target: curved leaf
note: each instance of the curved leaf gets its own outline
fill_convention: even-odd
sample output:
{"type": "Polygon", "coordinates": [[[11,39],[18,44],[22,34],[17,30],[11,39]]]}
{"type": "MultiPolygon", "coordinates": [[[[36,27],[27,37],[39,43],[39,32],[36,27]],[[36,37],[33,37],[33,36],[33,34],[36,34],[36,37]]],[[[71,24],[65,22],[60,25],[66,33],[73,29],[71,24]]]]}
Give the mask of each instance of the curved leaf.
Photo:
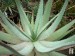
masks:
{"type": "MultiPolygon", "coordinates": [[[[8,45],[0,41],[0,45],[11,51],[13,53],[18,56],[24,56],[19,53],[14,49],[8,45]]],[[[9,52],[9,51],[8,50],[8,52],[9,52]]]]}
{"type": "Polygon", "coordinates": [[[13,36],[8,34],[1,31],[0,32],[0,40],[1,40],[11,43],[15,44],[23,42],[21,40],[15,37],[13,37],[13,36]]]}
{"type": "Polygon", "coordinates": [[[28,55],[26,56],[34,56],[35,54],[33,49],[32,52],[28,55]]]}
{"type": "Polygon", "coordinates": [[[7,54],[9,55],[13,53],[12,52],[5,48],[1,46],[0,47],[0,55],[7,54]]]}
{"type": "Polygon", "coordinates": [[[44,53],[36,52],[36,56],[68,56],[64,54],[58,52],[52,51],[53,52],[44,53]]]}
{"type": "Polygon", "coordinates": [[[17,6],[20,16],[22,27],[23,25],[23,30],[30,35],[33,33],[30,23],[26,14],[21,4],[20,0],[15,0],[15,2],[17,6]]]}
{"type": "Polygon", "coordinates": [[[49,54],[47,53],[43,53],[36,51],[36,56],[49,56],[49,54]]]}
{"type": "Polygon", "coordinates": [[[14,35],[11,31],[5,24],[0,21],[1,25],[4,27],[5,31],[9,34],[14,35]]]}
{"type": "Polygon", "coordinates": [[[46,41],[40,41],[34,42],[34,45],[37,51],[42,52],[47,52],[55,50],[59,48],[71,45],[75,45],[75,35],[73,36],[72,36],[69,38],[64,40],[52,42],[46,41]]]}
{"type": "Polygon", "coordinates": [[[56,29],[60,22],[62,18],[66,8],[69,1],[70,0],[65,0],[65,2],[60,12],[59,13],[58,17],[56,19],[53,23],[46,31],[41,34],[39,38],[42,38],[42,40],[48,38],[46,37],[50,37],[48,36],[53,33],[56,29]]]}
{"type": "Polygon", "coordinates": [[[72,27],[72,25],[74,25],[75,24],[75,20],[74,20],[56,31],[52,34],[46,39],[50,41],[54,41],[54,40],[57,40],[60,39],[64,37],[62,35],[64,35],[64,33],[66,33],[72,27]],[[61,37],[62,36],[62,37],[61,37]]]}
{"type": "Polygon", "coordinates": [[[48,21],[50,16],[52,4],[53,0],[48,0],[46,4],[44,13],[43,18],[43,25],[45,25],[48,21]]]}
{"type": "Polygon", "coordinates": [[[54,20],[57,18],[58,14],[52,18],[47,24],[44,24],[46,25],[42,27],[38,33],[38,38],[40,34],[43,33],[43,32],[53,21],[54,20]]]}
{"type": "Polygon", "coordinates": [[[62,39],[62,38],[70,33],[75,30],[74,28],[70,30],[69,30],[63,34],[59,39],[58,37],[58,40],[62,39]]]}
{"type": "Polygon", "coordinates": [[[8,28],[12,31],[14,35],[18,36],[21,40],[27,41],[31,40],[23,34],[13,25],[6,19],[8,19],[1,11],[0,9],[0,15],[1,19],[5,25],[7,25],[8,28]]]}
{"type": "Polygon", "coordinates": [[[67,55],[57,52],[53,52],[55,51],[51,52],[48,54],[51,56],[67,56],[67,55]]]}
{"type": "Polygon", "coordinates": [[[43,0],[40,0],[40,2],[38,12],[36,18],[34,31],[36,34],[37,32],[41,26],[42,25],[43,13],[43,0]]]}
{"type": "Polygon", "coordinates": [[[11,47],[18,51],[20,54],[24,55],[28,55],[32,52],[33,48],[33,44],[30,42],[23,42],[23,43],[15,45],[11,45],[11,47]]]}
{"type": "Polygon", "coordinates": [[[29,35],[25,32],[19,29],[19,28],[14,22],[9,19],[7,20],[13,25],[23,34],[27,37],[31,39],[30,35],[29,35]]]}

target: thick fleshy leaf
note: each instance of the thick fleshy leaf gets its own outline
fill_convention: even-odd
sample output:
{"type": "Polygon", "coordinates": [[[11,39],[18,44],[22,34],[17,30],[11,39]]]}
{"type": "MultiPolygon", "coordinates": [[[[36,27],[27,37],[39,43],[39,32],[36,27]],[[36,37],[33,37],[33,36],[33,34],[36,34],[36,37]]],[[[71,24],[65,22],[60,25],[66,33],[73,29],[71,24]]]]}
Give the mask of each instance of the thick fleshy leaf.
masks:
{"type": "Polygon", "coordinates": [[[70,33],[75,30],[74,28],[70,30],[69,30],[66,32],[59,38],[57,39],[60,40],[61,39],[70,33]]]}
{"type": "Polygon", "coordinates": [[[33,32],[34,30],[34,24],[35,26],[34,20],[34,16],[32,12],[32,14],[31,25],[33,32]]]}
{"type": "Polygon", "coordinates": [[[38,29],[39,28],[40,28],[42,24],[43,14],[43,0],[40,0],[40,2],[38,12],[36,17],[35,26],[34,32],[37,33],[38,29]]]}
{"type": "Polygon", "coordinates": [[[44,53],[36,52],[36,56],[68,56],[66,55],[58,52],[52,51],[54,52],[50,52],[44,53]]]}
{"type": "Polygon", "coordinates": [[[36,56],[49,56],[49,54],[47,53],[43,53],[36,51],[36,56]]]}
{"type": "Polygon", "coordinates": [[[0,21],[1,24],[4,28],[6,32],[12,35],[14,35],[11,31],[5,24],[0,21]]]}
{"type": "Polygon", "coordinates": [[[5,25],[7,25],[8,28],[12,31],[14,35],[18,36],[19,39],[20,37],[20,39],[25,41],[29,41],[30,39],[23,34],[13,25],[6,19],[8,19],[0,10],[0,15],[1,19],[5,25]]]}
{"type": "Polygon", "coordinates": [[[6,54],[10,54],[8,55],[12,54],[12,52],[5,48],[1,46],[0,47],[0,55],[6,54]]]}
{"type": "MultiPolygon", "coordinates": [[[[10,28],[2,22],[0,21],[1,24],[4,28],[7,33],[16,37],[18,36],[14,35],[14,33],[10,30],[12,29],[8,29],[10,28]]],[[[8,20],[9,22],[17,28],[20,32],[25,34],[27,37],[28,35],[24,32],[23,31],[23,30],[12,21],[9,19],[8,20]],[[21,31],[22,31],[23,32],[21,32],[21,31]]]]}
{"type": "Polygon", "coordinates": [[[28,55],[32,52],[33,48],[33,44],[30,42],[23,42],[23,43],[15,45],[11,45],[11,47],[18,51],[20,54],[24,55],[28,55]]]}
{"type": "Polygon", "coordinates": [[[30,38],[31,38],[27,33],[22,30],[20,30],[20,29],[12,20],[8,19],[9,22],[13,25],[22,33],[26,36],[30,38]]]}
{"type": "Polygon", "coordinates": [[[44,24],[46,25],[42,27],[38,33],[39,36],[45,29],[47,29],[48,26],[57,18],[58,14],[52,18],[47,24],[44,24]]]}
{"type": "Polygon", "coordinates": [[[51,56],[67,56],[67,55],[57,52],[53,52],[55,51],[51,52],[48,54],[51,56]]]}
{"type": "Polygon", "coordinates": [[[11,51],[12,53],[18,56],[24,56],[19,53],[14,49],[8,45],[0,41],[0,45],[11,51]]]}
{"type": "Polygon", "coordinates": [[[15,44],[23,42],[21,40],[15,37],[13,37],[13,36],[8,34],[1,31],[0,32],[0,40],[1,40],[11,43],[15,44]]]}
{"type": "Polygon", "coordinates": [[[56,50],[59,48],[71,45],[75,45],[75,35],[73,36],[72,36],[69,38],[64,40],[52,42],[46,41],[40,41],[34,42],[34,45],[37,51],[42,52],[47,52],[51,51],[56,50]]]}
{"type": "Polygon", "coordinates": [[[66,33],[72,26],[75,22],[75,20],[73,20],[73,21],[64,26],[58,30],[56,31],[47,38],[47,40],[52,41],[57,40],[62,38],[64,37],[60,37],[65,34],[63,33],[66,33]]]}
{"type": "MultiPolygon", "coordinates": [[[[42,5],[40,9],[41,9],[39,13],[38,11],[38,16],[37,16],[39,19],[39,23],[37,33],[39,32],[43,25],[43,2],[42,0],[42,5]]],[[[36,17],[36,19],[37,19],[37,18],[36,17]]]]}
{"type": "Polygon", "coordinates": [[[53,0],[48,0],[46,4],[44,13],[43,18],[43,25],[45,25],[48,21],[50,16],[52,5],[53,0]]]}
{"type": "Polygon", "coordinates": [[[15,45],[10,44],[8,45],[18,51],[22,49],[26,46],[27,42],[22,42],[24,43],[20,43],[15,45]]]}
{"type": "Polygon", "coordinates": [[[28,55],[26,56],[34,56],[35,54],[33,49],[32,52],[28,55]]]}
{"type": "Polygon", "coordinates": [[[30,23],[26,14],[21,4],[20,0],[15,0],[18,10],[20,15],[21,23],[23,27],[23,30],[30,35],[32,34],[32,31],[30,23]]]}
{"type": "Polygon", "coordinates": [[[60,12],[59,13],[58,17],[56,19],[53,23],[46,31],[41,34],[39,38],[43,39],[41,40],[48,38],[46,37],[50,37],[48,36],[53,33],[55,31],[59,24],[62,18],[66,8],[69,1],[70,0],[65,0],[65,2],[60,12]]]}
{"type": "MultiPolygon", "coordinates": [[[[11,29],[8,28],[4,23],[0,22],[1,24],[9,35],[12,35],[12,38],[15,39],[14,41],[16,42],[16,41],[19,41],[19,40],[22,41],[23,41],[17,38],[17,36],[16,35],[14,35],[14,33],[11,31],[11,29]],[[16,39],[17,39],[17,40],[16,39]],[[16,41],[15,40],[16,40],[16,41]]],[[[18,43],[19,43],[19,42],[18,43]]]]}

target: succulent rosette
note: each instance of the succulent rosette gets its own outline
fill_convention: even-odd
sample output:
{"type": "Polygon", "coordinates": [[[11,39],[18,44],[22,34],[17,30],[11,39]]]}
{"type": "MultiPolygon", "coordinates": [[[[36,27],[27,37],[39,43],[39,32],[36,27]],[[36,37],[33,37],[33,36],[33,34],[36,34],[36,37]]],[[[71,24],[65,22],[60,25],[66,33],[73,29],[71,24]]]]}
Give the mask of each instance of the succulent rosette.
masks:
{"type": "MultiPolygon", "coordinates": [[[[62,8],[58,14],[53,17],[49,20],[50,16],[51,9],[53,0],[48,0],[45,7],[44,8],[43,1],[44,0],[40,0],[39,8],[37,14],[35,21],[34,22],[34,18],[32,17],[30,22],[28,18],[28,17],[25,12],[21,4],[20,0],[15,0],[15,2],[17,6],[19,13],[20,17],[20,21],[21,23],[19,28],[18,25],[17,25],[12,21],[0,10],[0,18],[1,16],[0,21],[1,25],[3,26],[6,31],[7,32],[0,31],[0,40],[6,41],[7,42],[11,44],[6,44],[9,46],[19,53],[20,54],[24,56],[68,56],[64,54],[62,54],[56,51],[60,50],[60,48],[68,46],[75,45],[75,35],[71,36],[66,39],[62,40],[61,39],[72,31],[75,30],[71,28],[73,24],[74,25],[75,24],[75,20],[72,21],[59,29],[57,29],[58,25],[59,25],[64,14],[66,8],[68,4],[69,0],[65,0],[64,5],[63,4],[62,8]]],[[[14,53],[9,50],[1,46],[0,47],[0,54],[12,54],[14,53]]]]}

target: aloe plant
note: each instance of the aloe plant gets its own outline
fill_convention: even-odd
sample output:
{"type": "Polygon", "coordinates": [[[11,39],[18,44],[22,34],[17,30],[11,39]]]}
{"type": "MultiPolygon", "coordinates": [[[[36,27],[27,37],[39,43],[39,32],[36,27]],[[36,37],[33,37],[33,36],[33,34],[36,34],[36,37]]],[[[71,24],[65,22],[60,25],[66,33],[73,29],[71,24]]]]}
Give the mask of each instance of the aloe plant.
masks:
{"type": "MultiPolygon", "coordinates": [[[[71,26],[75,24],[75,20],[72,21],[64,26],[57,30],[56,30],[61,21],[64,14],[66,8],[68,4],[69,0],[65,0],[64,5],[63,4],[62,8],[58,14],[53,17],[53,18],[49,20],[50,14],[51,9],[53,0],[48,0],[46,4],[45,8],[44,10],[43,4],[43,0],[40,0],[40,2],[38,11],[35,22],[33,17],[32,16],[31,21],[29,21],[27,15],[26,15],[24,10],[21,4],[20,0],[15,0],[15,2],[17,6],[19,12],[21,24],[21,27],[19,27],[5,15],[4,16],[4,12],[3,14],[1,10],[0,11],[0,18],[1,16],[0,22],[2,26],[3,26],[6,31],[7,32],[4,32],[0,31],[0,40],[6,41],[7,42],[11,44],[7,44],[8,46],[12,48],[20,54],[24,56],[67,56],[67,55],[59,53],[60,52],[56,52],[59,50],[63,47],[74,45],[75,45],[75,35],[71,36],[66,39],[62,40],[61,39],[69,33],[73,31],[75,29],[70,28],[73,27],[71,26]]],[[[15,53],[1,46],[0,47],[0,54],[12,54],[15,53]]]]}

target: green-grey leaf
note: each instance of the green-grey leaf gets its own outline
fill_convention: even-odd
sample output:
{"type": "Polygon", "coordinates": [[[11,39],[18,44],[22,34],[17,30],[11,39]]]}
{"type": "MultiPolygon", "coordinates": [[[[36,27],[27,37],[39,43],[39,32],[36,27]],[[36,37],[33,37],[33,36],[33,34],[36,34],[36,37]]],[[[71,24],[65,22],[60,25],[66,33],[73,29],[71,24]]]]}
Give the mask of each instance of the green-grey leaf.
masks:
{"type": "Polygon", "coordinates": [[[12,54],[12,52],[5,48],[1,46],[0,47],[0,55],[8,54],[8,55],[12,54]]]}
{"type": "Polygon", "coordinates": [[[36,56],[49,56],[48,53],[43,53],[36,51],[34,52],[36,52],[36,56]]]}
{"type": "Polygon", "coordinates": [[[39,36],[46,28],[47,30],[47,28],[52,22],[54,20],[57,18],[58,14],[52,18],[46,25],[42,27],[38,33],[39,36]]]}
{"type": "Polygon", "coordinates": [[[36,52],[36,56],[67,56],[67,55],[57,52],[54,51],[45,53],[41,53],[37,51],[36,52]]]}
{"type": "Polygon", "coordinates": [[[31,25],[31,26],[34,31],[34,16],[32,12],[32,14],[31,25]]]}
{"type": "Polygon", "coordinates": [[[25,12],[21,4],[20,0],[15,0],[18,10],[20,15],[21,23],[23,27],[23,30],[30,35],[32,34],[32,31],[30,23],[26,14],[25,13],[25,12]]]}
{"type": "Polygon", "coordinates": [[[48,2],[46,4],[44,13],[43,18],[43,25],[45,25],[48,21],[50,16],[52,5],[53,0],[48,0],[48,2]]]}
{"type": "Polygon", "coordinates": [[[1,31],[0,32],[0,40],[2,40],[10,43],[17,44],[23,42],[21,40],[17,38],[12,36],[12,35],[5,33],[1,31]]]}
{"type": "Polygon", "coordinates": [[[66,55],[58,52],[52,51],[54,52],[50,52],[49,55],[52,56],[68,56],[66,55]]]}
{"type": "Polygon", "coordinates": [[[34,46],[33,45],[31,42],[25,42],[15,45],[10,45],[13,49],[17,50],[20,54],[25,55],[27,55],[31,53],[33,49],[34,46]]]}
{"type": "Polygon", "coordinates": [[[59,13],[58,17],[56,19],[50,27],[44,32],[43,32],[40,36],[41,39],[39,40],[43,39],[41,40],[45,39],[51,34],[55,31],[60,22],[62,18],[66,8],[69,1],[70,0],[65,0],[65,2],[60,12],[59,13]]]}
{"type": "Polygon", "coordinates": [[[3,26],[7,33],[11,34],[12,36],[13,34],[9,28],[3,23],[0,21],[1,25],[3,26]]]}
{"type": "Polygon", "coordinates": [[[12,21],[9,19],[7,20],[18,29],[21,33],[30,38],[32,38],[25,32],[20,30],[18,26],[12,21]]]}
{"type": "Polygon", "coordinates": [[[46,41],[38,41],[34,43],[34,45],[37,51],[42,52],[47,52],[51,51],[56,50],[59,48],[66,47],[66,46],[75,45],[75,35],[74,35],[69,38],[64,40],[52,42],[46,41]]]}
{"type": "Polygon", "coordinates": [[[75,30],[74,28],[70,30],[69,30],[66,32],[59,38],[57,39],[60,40],[61,39],[70,33],[75,30]]]}
{"type": "MultiPolygon", "coordinates": [[[[13,35],[15,34],[11,31],[12,30],[8,28],[4,23],[0,21],[1,25],[3,26],[7,33],[13,37],[13,39],[16,39],[19,41],[19,40],[16,35],[13,35]],[[14,37],[15,37],[16,38],[14,38],[14,37]]],[[[22,41],[22,40],[21,39],[21,41],[22,41]]],[[[15,42],[16,42],[16,41],[15,40],[15,42]]]]}
{"type": "Polygon", "coordinates": [[[1,11],[0,9],[0,15],[1,19],[5,25],[7,25],[8,28],[12,31],[14,35],[18,36],[21,40],[27,41],[31,40],[29,38],[24,35],[13,25],[6,19],[8,19],[1,11]]]}
{"type": "MultiPolygon", "coordinates": [[[[8,45],[0,41],[0,45],[11,51],[13,53],[18,56],[24,56],[19,53],[14,49],[8,45]]],[[[8,52],[9,52],[9,51],[8,50],[8,52]]]]}
{"type": "Polygon", "coordinates": [[[35,25],[34,32],[37,33],[39,27],[40,28],[41,27],[43,16],[43,0],[40,0],[40,2],[38,12],[36,18],[35,25]]]}
{"type": "Polygon", "coordinates": [[[26,56],[34,56],[35,55],[34,50],[28,55],[26,56]]]}
{"type": "Polygon", "coordinates": [[[56,31],[47,38],[47,40],[52,41],[57,40],[63,38],[62,34],[63,36],[64,34],[64,33],[68,31],[72,26],[75,22],[75,20],[73,20],[73,21],[64,26],[58,30],[56,31]]]}

